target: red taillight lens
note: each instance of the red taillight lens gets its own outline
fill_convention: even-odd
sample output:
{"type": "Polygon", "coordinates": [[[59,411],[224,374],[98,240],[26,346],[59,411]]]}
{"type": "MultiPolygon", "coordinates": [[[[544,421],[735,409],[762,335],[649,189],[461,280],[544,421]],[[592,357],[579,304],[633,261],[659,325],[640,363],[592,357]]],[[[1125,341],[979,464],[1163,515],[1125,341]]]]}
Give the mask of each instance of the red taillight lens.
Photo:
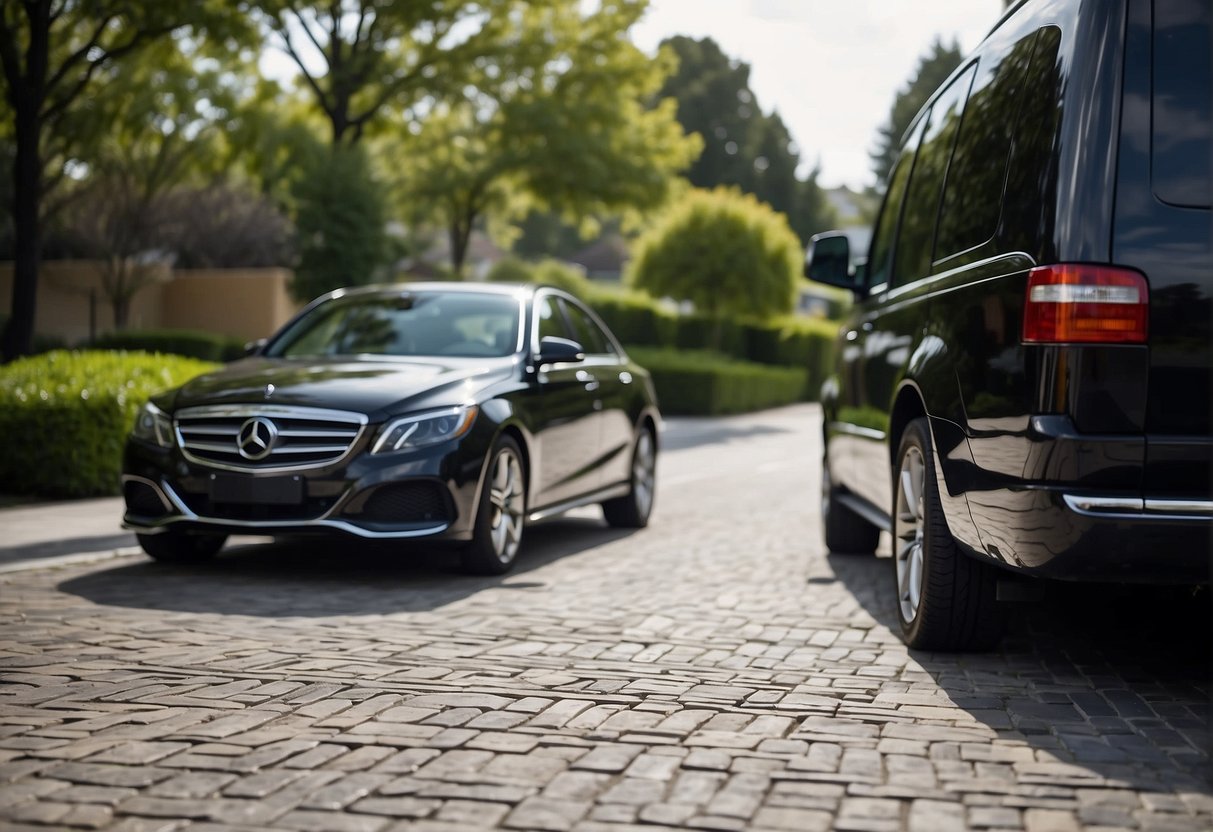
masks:
{"type": "Polygon", "coordinates": [[[1022,340],[1026,343],[1114,343],[1141,344],[1146,342],[1149,310],[1148,287],[1145,277],[1138,272],[1122,268],[1075,264],[1060,264],[1034,268],[1029,272],[1027,294],[1025,299],[1022,340]]]}

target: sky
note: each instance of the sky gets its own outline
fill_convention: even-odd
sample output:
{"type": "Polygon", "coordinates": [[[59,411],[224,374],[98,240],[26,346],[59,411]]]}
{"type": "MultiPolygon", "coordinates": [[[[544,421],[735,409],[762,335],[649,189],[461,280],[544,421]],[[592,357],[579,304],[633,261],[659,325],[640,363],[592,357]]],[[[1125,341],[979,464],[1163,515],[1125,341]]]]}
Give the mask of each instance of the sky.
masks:
{"type": "Polygon", "coordinates": [[[777,109],[799,147],[806,168],[821,160],[820,183],[828,187],[846,185],[854,189],[873,184],[869,154],[880,126],[886,121],[897,90],[904,85],[937,34],[949,41],[956,36],[964,52],[972,51],[1001,15],[1003,0],[687,0],[650,0],[650,10],[633,32],[633,40],[646,51],[654,52],[662,39],[677,34],[713,38],[728,56],[751,64],[750,86],[764,112],[777,109]]]}

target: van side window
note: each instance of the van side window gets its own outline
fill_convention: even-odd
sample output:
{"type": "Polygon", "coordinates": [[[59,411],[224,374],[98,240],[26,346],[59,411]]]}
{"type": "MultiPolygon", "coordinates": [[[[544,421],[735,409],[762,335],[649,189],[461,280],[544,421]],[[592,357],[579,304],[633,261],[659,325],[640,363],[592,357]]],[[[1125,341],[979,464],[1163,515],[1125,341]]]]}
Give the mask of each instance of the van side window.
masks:
{"type": "Polygon", "coordinates": [[[904,285],[929,274],[941,193],[975,69],[975,64],[956,77],[936,100],[929,113],[927,126],[918,153],[906,200],[895,256],[895,267],[890,286],[904,285]]]}
{"type": "Polygon", "coordinates": [[[890,175],[884,202],[876,223],[870,250],[866,283],[870,287],[888,283],[892,262],[893,243],[900,222],[901,210],[914,161],[915,153],[925,120],[914,127],[897,160],[890,175]]]}
{"type": "Polygon", "coordinates": [[[1040,30],[1026,76],[1019,116],[1016,122],[1003,202],[999,236],[999,253],[1016,250],[1036,254],[1041,248],[1041,229],[1053,228],[1057,180],[1055,158],[1059,135],[1063,80],[1059,55],[1062,31],[1053,25],[1040,30]]]}
{"type": "Polygon", "coordinates": [[[1001,54],[983,55],[966,109],[944,192],[934,257],[937,262],[985,243],[994,236],[999,218],[1014,128],[1022,101],[1022,95],[1038,32],[1034,32],[1001,54]]]}
{"type": "Polygon", "coordinates": [[[1184,3],[1177,0],[1154,0],[1154,25],[1151,164],[1153,189],[1158,199],[1173,205],[1206,209],[1213,201],[1213,64],[1207,56],[1213,31],[1213,5],[1198,2],[1184,3]],[[1204,55],[1204,60],[1192,60],[1193,55],[1204,55]]]}

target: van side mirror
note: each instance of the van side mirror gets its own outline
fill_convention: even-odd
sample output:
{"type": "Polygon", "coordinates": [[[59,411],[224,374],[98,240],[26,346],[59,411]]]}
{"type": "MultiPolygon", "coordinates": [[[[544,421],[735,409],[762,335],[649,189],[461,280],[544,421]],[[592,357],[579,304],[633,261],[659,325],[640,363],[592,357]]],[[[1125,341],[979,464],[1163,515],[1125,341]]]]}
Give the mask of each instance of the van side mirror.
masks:
{"type": "Polygon", "coordinates": [[[814,235],[811,239],[806,255],[805,276],[814,281],[854,291],[860,291],[862,275],[851,271],[849,241],[845,234],[839,231],[831,231],[814,235]]]}

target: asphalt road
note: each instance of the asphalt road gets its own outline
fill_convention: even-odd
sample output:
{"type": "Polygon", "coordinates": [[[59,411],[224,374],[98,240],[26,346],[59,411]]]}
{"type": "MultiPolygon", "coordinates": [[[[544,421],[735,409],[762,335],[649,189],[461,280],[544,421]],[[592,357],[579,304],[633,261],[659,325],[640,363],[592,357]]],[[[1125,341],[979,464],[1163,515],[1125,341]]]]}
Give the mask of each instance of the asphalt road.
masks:
{"type": "Polygon", "coordinates": [[[517,570],[504,578],[463,577],[452,554],[330,542],[241,544],[205,566],[168,566],[130,555],[66,565],[53,557],[0,575],[0,829],[220,830],[647,829],[655,828],[825,830],[1093,829],[1206,830],[1213,828],[1213,791],[1209,777],[1210,625],[1208,599],[1171,592],[1057,586],[1016,613],[1003,648],[988,655],[912,654],[895,638],[890,560],[827,555],[817,521],[820,413],[811,405],[728,419],[671,421],[664,440],[657,508],[651,528],[630,534],[610,529],[590,510],[531,528],[517,570]]]}

